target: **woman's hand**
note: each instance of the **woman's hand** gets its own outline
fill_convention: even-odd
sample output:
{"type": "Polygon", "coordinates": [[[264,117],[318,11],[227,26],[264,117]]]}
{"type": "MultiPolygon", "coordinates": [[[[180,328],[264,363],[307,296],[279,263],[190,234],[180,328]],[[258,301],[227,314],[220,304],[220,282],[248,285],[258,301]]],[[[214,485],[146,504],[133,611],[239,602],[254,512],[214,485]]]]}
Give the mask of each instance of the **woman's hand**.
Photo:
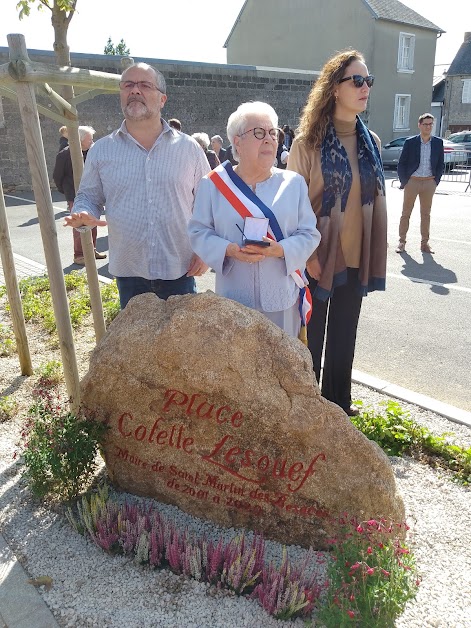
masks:
{"type": "Polygon", "coordinates": [[[318,281],[319,280],[321,276],[322,270],[320,263],[317,257],[314,257],[316,258],[307,261],[306,265],[306,269],[310,276],[312,278],[318,281]]]}
{"type": "Polygon", "coordinates": [[[242,262],[251,263],[259,262],[265,259],[265,255],[260,252],[261,248],[253,245],[249,245],[242,248],[235,243],[232,243],[227,246],[226,252],[226,256],[231,257],[238,260],[242,262]],[[254,250],[248,250],[250,249],[256,249],[254,250]]]}
{"type": "Polygon", "coordinates": [[[72,213],[70,216],[64,216],[64,226],[69,226],[74,228],[78,228],[84,226],[88,226],[92,227],[99,226],[106,226],[107,222],[103,220],[100,220],[91,215],[86,212],[80,212],[76,213],[72,213]]]}

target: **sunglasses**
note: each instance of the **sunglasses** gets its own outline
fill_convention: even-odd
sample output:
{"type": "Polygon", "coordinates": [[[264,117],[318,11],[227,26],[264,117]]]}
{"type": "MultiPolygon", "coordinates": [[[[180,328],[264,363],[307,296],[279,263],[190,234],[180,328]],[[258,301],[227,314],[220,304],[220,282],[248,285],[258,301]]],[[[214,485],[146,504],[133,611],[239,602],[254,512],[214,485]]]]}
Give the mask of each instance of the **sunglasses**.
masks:
{"type": "Polygon", "coordinates": [[[339,80],[339,84],[346,81],[351,80],[356,88],[361,88],[365,82],[370,89],[373,86],[375,77],[373,75],[369,75],[365,77],[356,74],[351,76],[345,77],[339,80]]]}

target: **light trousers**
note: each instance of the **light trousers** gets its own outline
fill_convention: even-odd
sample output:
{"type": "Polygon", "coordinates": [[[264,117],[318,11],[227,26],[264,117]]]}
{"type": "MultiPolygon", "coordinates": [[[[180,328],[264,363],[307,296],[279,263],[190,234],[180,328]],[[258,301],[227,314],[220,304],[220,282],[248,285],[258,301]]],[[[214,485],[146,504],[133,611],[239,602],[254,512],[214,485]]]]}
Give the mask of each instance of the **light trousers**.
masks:
{"type": "Polygon", "coordinates": [[[434,178],[419,178],[411,177],[404,188],[403,208],[399,226],[399,241],[405,244],[411,215],[417,197],[419,195],[421,220],[420,224],[421,240],[422,245],[427,244],[430,236],[430,220],[432,201],[437,185],[434,178]]]}

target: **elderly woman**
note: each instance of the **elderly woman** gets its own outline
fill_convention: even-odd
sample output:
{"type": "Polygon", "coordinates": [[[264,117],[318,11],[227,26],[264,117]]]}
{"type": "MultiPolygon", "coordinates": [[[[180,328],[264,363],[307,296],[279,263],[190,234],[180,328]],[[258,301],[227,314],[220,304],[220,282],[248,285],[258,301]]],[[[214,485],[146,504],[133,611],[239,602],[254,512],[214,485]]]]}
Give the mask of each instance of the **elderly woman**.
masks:
{"type": "Polygon", "coordinates": [[[307,267],[313,299],[313,313],[308,326],[308,345],[311,352],[316,376],[319,382],[324,339],[326,334],[322,386],[323,396],[339,405],[350,415],[357,414],[357,409],[351,406],[351,377],[358,321],[363,297],[370,291],[385,289],[387,230],[384,177],[380,155],[380,142],[378,137],[369,131],[358,115],[366,110],[370,90],[374,81],[360,53],[352,49],[335,54],[326,64],[311,91],[301,119],[298,134],[290,150],[288,168],[301,174],[307,182],[312,209],[317,216],[319,228],[322,235],[321,245],[308,260],[307,267]]]}
{"type": "Polygon", "coordinates": [[[278,118],[272,107],[262,102],[243,103],[228,119],[227,134],[238,162],[235,168],[227,161],[201,180],[196,196],[193,214],[189,224],[189,234],[193,250],[216,271],[216,293],[237,301],[260,312],[292,336],[299,336],[302,320],[307,308],[304,284],[298,271],[303,271],[307,260],[318,245],[320,237],[316,227],[316,219],[311,209],[304,180],[298,174],[273,168],[278,144],[278,118]]]}

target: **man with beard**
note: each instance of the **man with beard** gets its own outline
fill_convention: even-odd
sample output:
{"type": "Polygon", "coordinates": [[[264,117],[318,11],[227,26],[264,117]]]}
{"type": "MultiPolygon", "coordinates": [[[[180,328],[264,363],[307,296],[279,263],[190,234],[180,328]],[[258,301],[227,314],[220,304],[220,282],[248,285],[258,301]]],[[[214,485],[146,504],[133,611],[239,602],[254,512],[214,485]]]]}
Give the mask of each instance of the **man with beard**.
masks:
{"type": "Polygon", "coordinates": [[[159,298],[166,299],[171,295],[192,293],[196,291],[194,278],[203,274],[209,268],[191,250],[187,230],[197,186],[203,176],[209,172],[208,162],[199,145],[191,137],[173,130],[161,116],[161,111],[167,99],[165,81],[162,73],[145,63],[137,63],[128,67],[121,77],[120,88],[121,105],[125,120],[119,129],[97,141],[89,152],[71,216],[65,218],[65,224],[81,231],[100,225],[108,225],[110,273],[116,277],[122,309],[133,296],[147,292],[154,292],[159,298]],[[107,221],[99,219],[104,210],[107,221]]]}

